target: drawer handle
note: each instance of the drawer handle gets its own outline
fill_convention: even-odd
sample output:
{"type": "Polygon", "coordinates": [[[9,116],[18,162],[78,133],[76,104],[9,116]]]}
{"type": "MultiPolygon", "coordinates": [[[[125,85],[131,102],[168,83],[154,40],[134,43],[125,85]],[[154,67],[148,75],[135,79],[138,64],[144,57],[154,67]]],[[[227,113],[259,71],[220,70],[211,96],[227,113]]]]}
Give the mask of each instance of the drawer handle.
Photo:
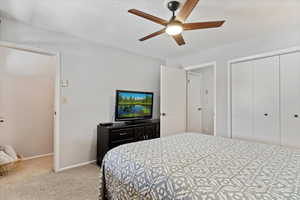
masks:
{"type": "Polygon", "coordinates": [[[268,113],[265,113],[264,116],[268,116],[268,113]]]}
{"type": "Polygon", "coordinates": [[[294,117],[297,118],[299,117],[298,114],[295,114],[294,117]]]}
{"type": "Polygon", "coordinates": [[[121,133],[118,135],[123,136],[128,134],[125,132],[121,133]]]}

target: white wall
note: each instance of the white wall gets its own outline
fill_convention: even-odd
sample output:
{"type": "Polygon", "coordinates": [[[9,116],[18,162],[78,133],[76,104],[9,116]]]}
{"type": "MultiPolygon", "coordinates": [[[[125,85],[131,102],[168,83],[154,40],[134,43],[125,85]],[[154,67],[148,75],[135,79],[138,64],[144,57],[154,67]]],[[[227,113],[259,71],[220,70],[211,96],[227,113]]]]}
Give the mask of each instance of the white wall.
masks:
{"type": "Polygon", "coordinates": [[[42,55],[1,47],[0,48],[0,117],[6,121],[0,127],[0,145],[12,145],[18,153],[25,157],[30,157],[39,155],[48,154],[53,152],[53,128],[54,88],[55,66],[54,57],[42,55]]]}
{"type": "Polygon", "coordinates": [[[62,79],[69,80],[69,87],[61,89],[62,95],[67,98],[67,104],[61,104],[61,111],[60,144],[60,168],[89,161],[96,159],[96,127],[99,122],[111,121],[113,112],[114,91],[117,89],[123,89],[151,91],[155,92],[154,113],[155,118],[159,117],[159,98],[160,72],[160,65],[164,62],[160,60],[137,55],[124,51],[105,46],[92,43],[76,38],[57,33],[52,33],[40,30],[9,20],[4,20],[0,26],[0,40],[15,42],[19,44],[24,44],[53,51],[60,51],[62,60],[62,79]]]}
{"type": "Polygon", "coordinates": [[[217,135],[222,136],[228,136],[227,117],[228,114],[227,109],[227,104],[228,100],[227,91],[228,93],[227,86],[228,81],[227,72],[227,61],[238,58],[262,53],[277,50],[288,48],[296,46],[300,46],[300,30],[299,28],[295,30],[284,30],[281,32],[275,33],[267,37],[261,38],[257,38],[249,40],[226,45],[215,48],[209,49],[202,49],[192,54],[174,58],[169,58],[167,61],[167,66],[178,67],[183,67],[197,65],[210,62],[217,61],[217,68],[216,72],[217,80],[217,97],[216,95],[217,105],[216,109],[217,111],[217,118],[216,131],[217,135]]]}

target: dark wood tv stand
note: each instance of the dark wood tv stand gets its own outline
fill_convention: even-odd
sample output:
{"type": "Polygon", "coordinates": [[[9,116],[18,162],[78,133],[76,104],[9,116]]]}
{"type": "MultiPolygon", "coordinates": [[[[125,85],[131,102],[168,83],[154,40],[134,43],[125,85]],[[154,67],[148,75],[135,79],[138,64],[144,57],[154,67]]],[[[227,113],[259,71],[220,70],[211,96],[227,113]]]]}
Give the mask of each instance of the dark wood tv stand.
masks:
{"type": "Polygon", "coordinates": [[[160,121],[157,119],[155,120],[140,121],[137,123],[114,123],[108,126],[100,125],[100,123],[97,127],[97,164],[101,167],[102,160],[107,151],[113,148],[123,144],[144,140],[152,139],[160,137],[160,121]]]}

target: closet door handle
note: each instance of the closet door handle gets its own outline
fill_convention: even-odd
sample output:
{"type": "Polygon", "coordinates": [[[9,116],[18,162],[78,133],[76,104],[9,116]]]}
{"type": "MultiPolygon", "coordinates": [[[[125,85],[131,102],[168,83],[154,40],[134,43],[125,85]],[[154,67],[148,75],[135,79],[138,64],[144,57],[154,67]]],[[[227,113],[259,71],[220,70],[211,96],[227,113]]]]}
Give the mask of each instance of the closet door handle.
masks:
{"type": "Polygon", "coordinates": [[[268,113],[265,113],[264,116],[268,116],[268,113]]]}
{"type": "Polygon", "coordinates": [[[297,118],[300,116],[297,114],[295,114],[294,117],[297,118]]]}

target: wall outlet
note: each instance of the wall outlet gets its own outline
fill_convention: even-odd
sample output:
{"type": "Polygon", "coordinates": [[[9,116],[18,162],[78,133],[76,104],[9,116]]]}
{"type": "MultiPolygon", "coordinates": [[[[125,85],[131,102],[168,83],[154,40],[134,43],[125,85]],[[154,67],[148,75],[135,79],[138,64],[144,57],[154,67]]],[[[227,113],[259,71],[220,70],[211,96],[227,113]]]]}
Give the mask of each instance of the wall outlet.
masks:
{"type": "Polygon", "coordinates": [[[3,127],[5,122],[5,119],[2,117],[0,117],[0,127],[3,127]]]}

